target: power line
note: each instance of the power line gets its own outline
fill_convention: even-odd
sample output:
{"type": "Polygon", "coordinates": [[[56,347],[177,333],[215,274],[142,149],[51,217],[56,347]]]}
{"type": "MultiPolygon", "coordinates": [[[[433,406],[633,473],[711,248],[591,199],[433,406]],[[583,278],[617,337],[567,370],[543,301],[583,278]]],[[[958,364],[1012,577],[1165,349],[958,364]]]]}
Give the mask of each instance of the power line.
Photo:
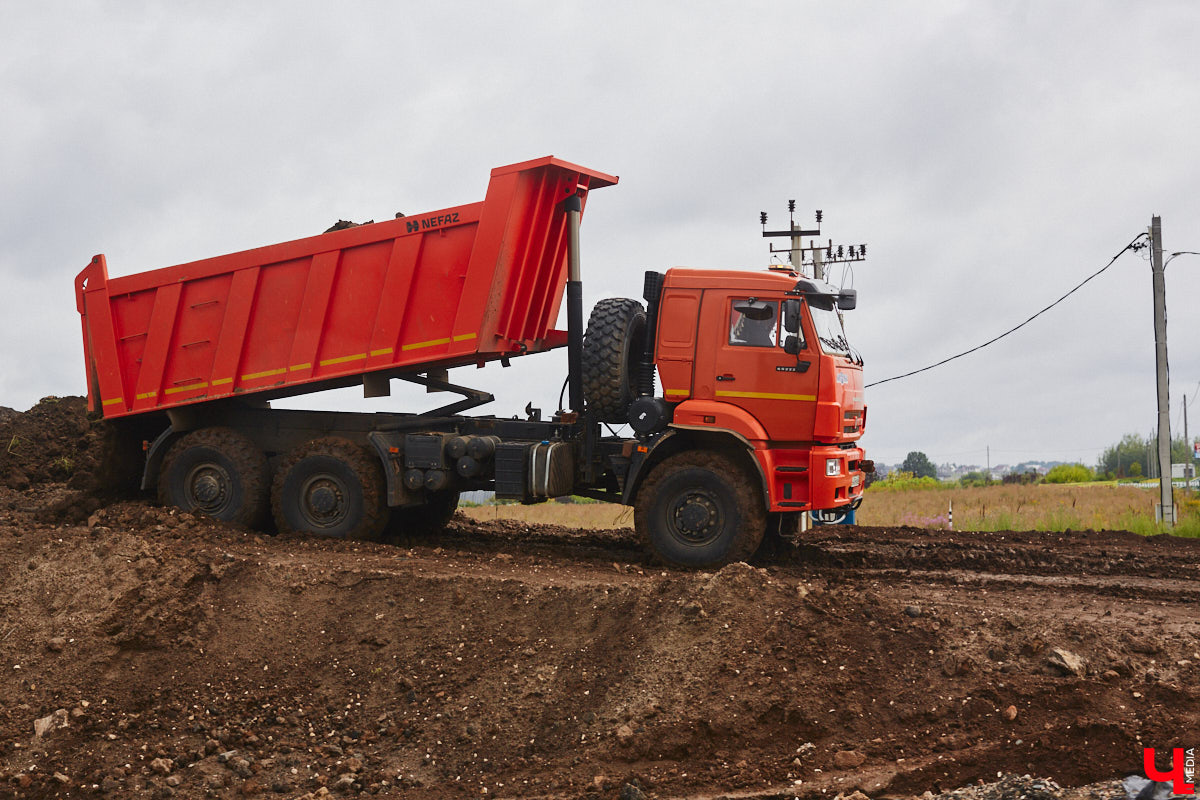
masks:
{"type": "Polygon", "coordinates": [[[993,338],[975,347],[944,359],[928,366],[899,375],[867,384],[864,388],[868,388],[928,371],[957,359],[978,351],[1004,338],[1020,329],[1062,302],[1085,285],[1108,269],[1122,255],[1127,251],[1139,249],[1137,245],[1141,239],[1146,238],[1149,234],[1142,232],[1124,247],[1104,266],[1089,276],[1051,304],[1040,310],[1016,326],[993,338]]]}

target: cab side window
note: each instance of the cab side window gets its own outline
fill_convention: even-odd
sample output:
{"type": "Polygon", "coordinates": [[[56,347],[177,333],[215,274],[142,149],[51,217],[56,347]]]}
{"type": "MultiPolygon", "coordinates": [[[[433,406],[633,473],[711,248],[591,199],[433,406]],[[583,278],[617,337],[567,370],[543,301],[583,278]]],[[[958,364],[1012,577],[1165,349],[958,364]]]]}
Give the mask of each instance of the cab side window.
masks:
{"type": "Polygon", "coordinates": [[[761,301],[754,298],[734,299],[729,320],[729,344],[737,346],[771,347],[782,346],[779,335],[779,303],[775,301],[761,301]]]}

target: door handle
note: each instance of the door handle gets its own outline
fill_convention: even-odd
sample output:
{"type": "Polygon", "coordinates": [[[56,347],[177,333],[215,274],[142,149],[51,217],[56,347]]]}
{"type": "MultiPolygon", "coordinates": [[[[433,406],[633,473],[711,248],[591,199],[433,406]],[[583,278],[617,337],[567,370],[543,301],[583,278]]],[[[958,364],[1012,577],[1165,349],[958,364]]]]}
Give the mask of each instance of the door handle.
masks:
{"type": "Polygon", "coordinates": [[[716,379],[718,381],[732,381],[735,379],[733,374],[725,373],[727,374],[718,375],[716,379]]]}

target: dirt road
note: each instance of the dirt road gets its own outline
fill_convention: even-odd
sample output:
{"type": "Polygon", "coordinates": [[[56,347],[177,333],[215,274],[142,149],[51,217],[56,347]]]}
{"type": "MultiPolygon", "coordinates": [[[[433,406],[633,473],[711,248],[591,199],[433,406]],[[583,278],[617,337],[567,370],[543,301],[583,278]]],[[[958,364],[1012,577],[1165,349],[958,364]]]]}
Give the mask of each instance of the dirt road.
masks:
{"type": "Polygon", "coordinates": [[[443,537],[388,545],[260,535],[129,500],[101,507],[48,476],[0,489],[0,797],[297,797],[367,793],[400,797],[823,797],[859,790],[876,799],[949,789],[1005,773],[1042,775],[1071,786],[1118,778],[1140,770],[1142,746],[1165,748],[1200,745],[1200,541],[1107,532],[966,534],[906,529],[834,528],[808,535],[800,550],[770,562],[695,574],[650,564],[630,531],[583,531],[457,518],[443,537]]]}

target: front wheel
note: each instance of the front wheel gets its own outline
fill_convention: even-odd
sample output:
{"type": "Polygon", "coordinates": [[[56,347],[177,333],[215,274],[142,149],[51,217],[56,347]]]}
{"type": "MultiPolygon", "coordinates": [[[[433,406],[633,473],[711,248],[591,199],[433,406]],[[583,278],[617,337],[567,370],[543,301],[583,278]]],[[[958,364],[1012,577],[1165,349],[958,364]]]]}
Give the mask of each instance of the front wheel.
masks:
{"type": "Polygon", "coordinates": [[[724,455],[701,452],[684,452],[668,458],[654,468],[639,491],[635,509],[635,526],[655,554],[668,563],[678,566],[695,568],[715,566],[748,559],[758,546],[765,532],[766,514],[760,494],[742,466],[724,455]]]}
{"type": "Polygon", "coordinates": [[[330,437],[312,441],[294,450],[276,474],[272,489],[272,510],[279,532],[302,532],[337,538],[358,539],[376,539],[388,520],[385,482],[380,462],[364,448],[346,439],[330,437]]]}

